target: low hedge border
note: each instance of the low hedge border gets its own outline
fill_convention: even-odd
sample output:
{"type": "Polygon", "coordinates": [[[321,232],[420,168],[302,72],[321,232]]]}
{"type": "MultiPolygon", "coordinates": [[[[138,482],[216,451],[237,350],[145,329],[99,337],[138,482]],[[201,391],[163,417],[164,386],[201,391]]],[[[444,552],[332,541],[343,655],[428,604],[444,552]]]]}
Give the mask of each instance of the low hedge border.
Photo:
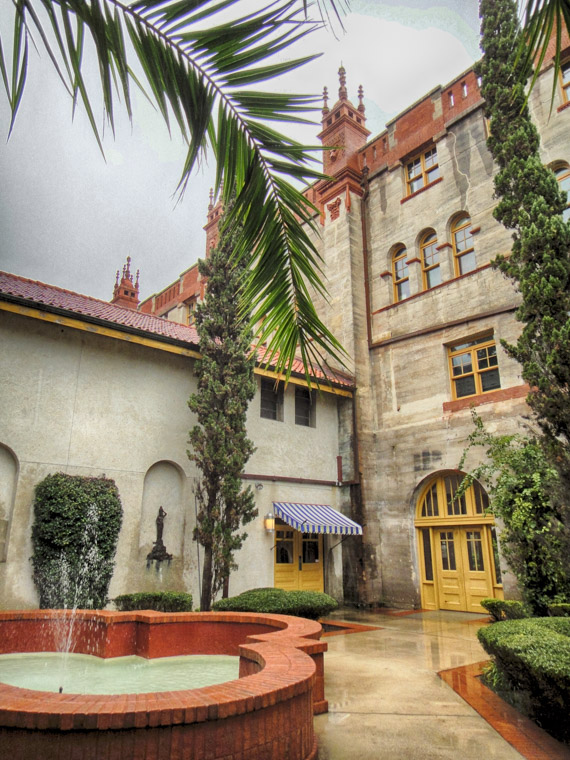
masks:
{"type": "Polygon", "coordinates": [[[488,673],[487,682],[505,699],[532,718],[547,731],[561,741],[570,742],[570,726],[568,722],[568,706],[570,702],[570,618],[560,617],[549,617],[518,620],[506,620],[481,629],[477,633],[479,640],[487,653],[494,657],[495,672],[488,673]]]}
{"type": "Polygon", "coordinates": [[[193,599],[191,594],[179,592],[138,592],[118,596],[113,601],[119,611],[152,610],[163,612],[192,612],[193,599]]]}
{"type": "Polygon", "coordinates": [[[237,596],[216,601],[212,606],[215,611],[223,611],[261,612],[293,615],[315,620],[325,616],[338,607],[338,602],[325,593],[313,591],[286,591],[274,588],[263,588],[246,591],[237,596]]]}
{"type": "Polygon", "coordinates": [[[549,615],[556,617],[570,617],[570,603],[554,603],[550,605],[549,604],[548,609],[549,615]]]}
{"type": "Polygon", "coordinates": [[[496,621],[529,618],[531,615],[530,611],[522,602],[514,600],[502,600],[494,598],[486,598],[481,600],[481,604],[490,614],[495,622],[496,621]]]}

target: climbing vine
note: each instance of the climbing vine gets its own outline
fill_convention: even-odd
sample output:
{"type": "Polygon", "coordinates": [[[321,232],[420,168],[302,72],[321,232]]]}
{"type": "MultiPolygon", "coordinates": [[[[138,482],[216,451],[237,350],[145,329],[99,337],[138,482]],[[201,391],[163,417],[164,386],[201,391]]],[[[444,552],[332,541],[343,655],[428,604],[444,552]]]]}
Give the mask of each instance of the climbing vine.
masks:
{"type": "Polygon", "coordinates": [[[122,520],[122,507],[117,488],[113,480],[102,477],[95,478],[58,473],[49,475],[36,486],[34,506],[34,524],[32,530],[32,553],[33,578],[39,593],[40,608],[103,608],[108,601],[108,590],[113,572],[116,547],[122,520]]]}

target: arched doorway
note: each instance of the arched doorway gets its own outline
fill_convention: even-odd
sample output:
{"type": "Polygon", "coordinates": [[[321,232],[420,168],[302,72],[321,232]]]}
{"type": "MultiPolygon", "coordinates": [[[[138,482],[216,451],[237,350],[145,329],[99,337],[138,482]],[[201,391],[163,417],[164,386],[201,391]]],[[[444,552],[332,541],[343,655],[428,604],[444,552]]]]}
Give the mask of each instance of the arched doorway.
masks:
{"type": "Polygon", "coordinates": [[[429,480],[422,490],[417,503],[415,524],[417,533],[421,586],[422,608],[478,612],[485,612],[480,604],[481,599],[489,597],[504,598],[496,545],[496,538],[493,517],[487,513],[488,495],[477,481],[459,498],[455,498],[464,475],[456,472],[440,473],[429,480]]]}

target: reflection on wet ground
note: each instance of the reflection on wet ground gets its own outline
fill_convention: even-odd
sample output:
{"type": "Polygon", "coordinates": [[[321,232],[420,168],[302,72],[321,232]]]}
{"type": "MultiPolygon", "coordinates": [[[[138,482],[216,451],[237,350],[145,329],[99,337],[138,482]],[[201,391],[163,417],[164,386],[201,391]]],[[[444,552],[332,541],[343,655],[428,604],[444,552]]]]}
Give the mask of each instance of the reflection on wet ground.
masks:
{"type": "MultiPolygon", "coordinates": [[[[403,613],[392,611],[367,612],[343,609],[330,618],[366,626],[363,630],[345,635],[329,635],[326,639],[329,648],[325,658],[325,690],[330,713],[314,718],[319,742],[319,760],[458,760],[514,760],[526,757],[535,760],[555,760],[551,754],[543,754],[539,745],[525,746],[523,755],[504,738],[437,673],[480,662],[488,658],[476,638],[476,630],[487,623],[488,618],[472,613],[437,611],[403,613]]],[[[563,747],[559,760],[570,755],[563,747]]]]}

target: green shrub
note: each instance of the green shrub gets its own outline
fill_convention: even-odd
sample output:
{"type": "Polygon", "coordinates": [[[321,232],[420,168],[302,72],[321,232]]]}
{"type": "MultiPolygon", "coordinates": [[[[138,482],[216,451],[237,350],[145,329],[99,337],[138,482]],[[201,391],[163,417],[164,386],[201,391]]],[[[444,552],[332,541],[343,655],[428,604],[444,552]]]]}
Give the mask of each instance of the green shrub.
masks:
{"type": "Polygon", "coordinates": [[[108,600],[108,589],[113,572],[115,551],[122,520],[122,507],[115,481],[103,477],[95,478],[57,473],[48,476],[36,486],[34,505],[34,524],[32,530],[32,552],[33,578],[39,593],[40,608],[103,608],[108,600]]]}
{"type": "Polygon", "coordinates": [[[514,600],[503,600],[492,598],[486,598],[481,600],[481,604],[491,615],[494,621],[521,619],[531,617],[530,610],[522,602],[514,600]]]}
{"type": "Polygon", "coordinates": [[[554,617],[570,617],[570,603],[552,603],[548,608],[549,614],[554,617]]]}
{"type": "Polygon", "coordinates": [[[286,591],[274,588],[252,589],[234,597],[219,600],[213,604],[213,609],[220,611],[264,612],[293,615],[316,620],[326,615],[338,607],[338,603],[331,597],[321,592],[311,591],[286,591]]]}
{"type": "Polygon", "coordinates": [[[491,677],[509,691],[512,698],[509,700],[557,738],[563,741],[570,741],[570,726],[568,722],[568,706],[570,702],[570,618],[561,617],[503,621],[479,630],[478,637],[485,650],[494,657],[497,671],[491,677]]]}
{"type": "Polygon", "coordinates": [[[192,611],[193,600],[192,595],[188,593],[168,592],[140,592],[136,593],[124,594],[116,597],[113,601],[119,611],[152,610],[166,612],[183,612],[192,611]]]}

